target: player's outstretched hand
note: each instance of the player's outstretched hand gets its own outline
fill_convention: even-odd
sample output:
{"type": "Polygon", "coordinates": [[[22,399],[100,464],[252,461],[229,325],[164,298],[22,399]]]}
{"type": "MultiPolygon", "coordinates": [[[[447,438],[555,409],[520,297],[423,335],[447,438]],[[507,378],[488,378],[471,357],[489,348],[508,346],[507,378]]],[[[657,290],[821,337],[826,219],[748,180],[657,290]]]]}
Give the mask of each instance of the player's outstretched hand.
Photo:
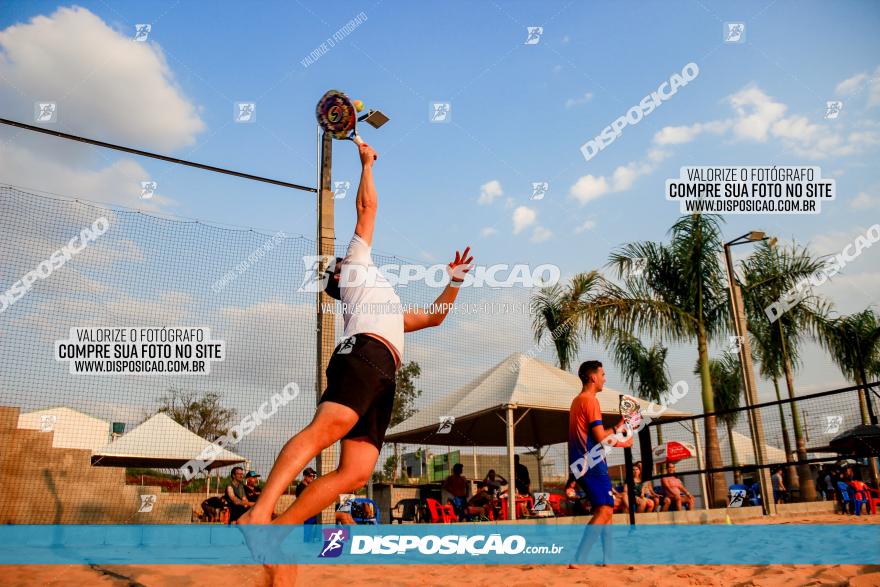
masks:
{"type": "Polygon", "coordinates": [[[456,250],[455,259],[449,263],[447,271],[453,281],[460,282],[464,280],[466,274],[472,267],[473,256],[469,256],[470,248],[468,245],[462,253],[456,250]]]}
{"type": "Polygon", "coordinates": [[[364,143],[359,145],[359,153],[361,162],[363,167],[371,166],[378,157],[374,149],[368,145],[368,144],[364,143]]]}

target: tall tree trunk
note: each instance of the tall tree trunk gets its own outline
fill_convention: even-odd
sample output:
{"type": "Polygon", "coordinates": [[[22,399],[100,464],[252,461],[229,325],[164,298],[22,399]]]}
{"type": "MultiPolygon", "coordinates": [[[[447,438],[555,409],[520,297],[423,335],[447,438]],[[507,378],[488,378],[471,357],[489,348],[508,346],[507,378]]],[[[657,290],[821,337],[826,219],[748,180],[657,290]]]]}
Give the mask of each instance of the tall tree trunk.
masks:
{"type": "MultiPolygon", "coordinates": [[[[806,446],[796,401],[792,401],[790,405],[798,457],[798,478],[800,493],[800,500],[805,501],[817,501],[817,494],[809,464],[804,462],[807,458],[806,446]]],[[[784,371],[788,390],[789,398],[795,400],[793,372],[786,348],[784,337],[781,337],[782,345],[784,371]]]]}
{"type": "MultiPolygon", "coordinates": [[[[783,439],[784,448],[787,467],[789,485],[792,486],[799,481],[796,465],[794,465],[788,428],[782,404],[778,404],[779,414],[783,439]]],[[[777,401],[781,401],[781,396],[778,378],[774,377],[773,382],[777,401]]]]}
{"type": "Polygon", "coordinates": [[[855,375],[855,384],[860,387],[858,394],[861,417],[861,423],[864,425],[870,425],[870,419],[865,394],[871,392],[865,389],[865,382],[857,372],[855,375]]]}
{"type": "MultiPolygon", "coordinates": [[[[700,365],[701,385],[701,391],[704,413],[715,412],[714,399],[709,368],[709,357],[706,332],[701,322],[698,326],[698,349],[700,365]]],[[[713,415],[705,418],[706,456],[706,465],[708,469],[719,468],[723,466],[717,432],[717,418],[713,415]]],[[[709,473],[707,502],[713,507],[722,508],[727,506],[727,490],[726,483],[723,473],[709,473]]]]}
{"type": "Polygon", "coordinates": [[[726,422],[725,421],[728,435],[728,440],[730,447],[733,467],[738,467],[733,471],[734,483],[737,484],[742,484],[742,475],[741,470],[738,468],[740,464],[736,450],[733,433],[733,427],[730,422],[726,422]]]}

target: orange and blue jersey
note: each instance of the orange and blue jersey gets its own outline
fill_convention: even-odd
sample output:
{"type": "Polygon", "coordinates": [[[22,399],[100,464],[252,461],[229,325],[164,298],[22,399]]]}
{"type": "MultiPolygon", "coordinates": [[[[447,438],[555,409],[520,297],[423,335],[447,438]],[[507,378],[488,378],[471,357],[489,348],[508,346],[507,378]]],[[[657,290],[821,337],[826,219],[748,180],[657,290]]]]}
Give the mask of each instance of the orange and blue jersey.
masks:
{"type": "MultiPolygon", "coordinates": [[[[602,426],[602,415],[598,400],[594,394],[580,393],[572,402],[570,410],[568,444],[569,466],[583,458],[585,463],[590,463],[589,454],[592,448],[598,444],[593,437],[592,430],[595,426],[602,426]]],[[[585,474],[590,476],[603,475],[608,475],[608,469],[602,451],[602,461],[588,468],[585,474]]]]}

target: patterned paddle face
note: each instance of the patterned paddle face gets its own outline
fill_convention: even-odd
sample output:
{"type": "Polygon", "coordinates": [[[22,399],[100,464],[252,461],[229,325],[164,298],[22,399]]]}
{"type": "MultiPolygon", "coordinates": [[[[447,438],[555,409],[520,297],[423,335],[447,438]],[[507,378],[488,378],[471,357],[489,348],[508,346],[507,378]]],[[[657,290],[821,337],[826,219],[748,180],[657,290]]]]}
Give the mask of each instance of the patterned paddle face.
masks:
{"type": "Polygon", "coordinates": [[[355,128],[357,113],[355,107],[346,95],[336,90],[330,90],[321,98],[316,107],[316,120],[323,130],[336,139],[348,139],[355,128]]]}
{"type": "Polygon", "coordinates": [[[633,428],[637,427],[641,420],[640,405],[637,399],[627,395],[623,395],[620,397],[619,408],[620,413],[628,427],[633,428]]]}

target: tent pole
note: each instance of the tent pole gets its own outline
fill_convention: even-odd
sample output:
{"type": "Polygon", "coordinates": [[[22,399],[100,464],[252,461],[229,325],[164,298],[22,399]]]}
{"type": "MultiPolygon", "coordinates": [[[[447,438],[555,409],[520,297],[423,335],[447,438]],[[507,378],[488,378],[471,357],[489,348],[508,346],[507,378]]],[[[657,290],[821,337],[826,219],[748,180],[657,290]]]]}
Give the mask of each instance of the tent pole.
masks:
{"type": "Polygon", "coordinates": [[[507,404],[507,411],[506,425],[507,431],[507,453],[509,465],[508,490],[508,519],[512,521],[516,520],[517,513],[516,508],[515,481],[514,444],[514,408],[512,404],[507,404]]]}
{"type": "Polygon", "coordinates": [[[538,488],[540,492],[544,492],[543,485],[543,456],[541,452],[541,445],[536,446],[536,452],[538,467],[538,488]]]}
{"type": "Polygon", "coordinates": [[[477,469],[477,445],[475,444],[472,449],[471,454],[474,458],[474,481],[480,478],[480,473],[477,469]]]}

